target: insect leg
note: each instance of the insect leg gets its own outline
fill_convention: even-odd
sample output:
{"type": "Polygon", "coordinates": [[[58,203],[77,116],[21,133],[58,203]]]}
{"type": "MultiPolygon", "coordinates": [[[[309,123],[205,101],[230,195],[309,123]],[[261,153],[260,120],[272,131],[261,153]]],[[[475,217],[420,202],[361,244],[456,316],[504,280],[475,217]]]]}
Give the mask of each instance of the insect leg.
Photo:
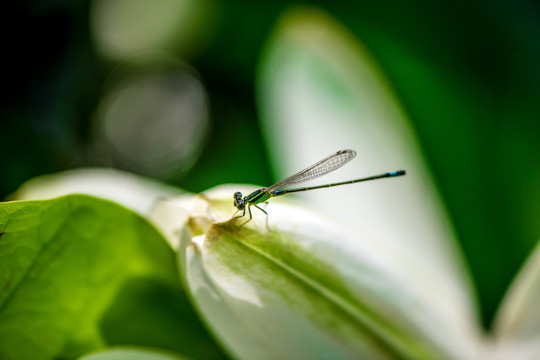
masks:
{"type": "MultiPolygon", "coordinates": [[[[268,223],[268,219],[269,217],[267,212],[263,209],[256,205],[254,205],[255,207],[266,214],[266,226],[269,231],[270,229],[268,223]]],[[[268,202],[264,203],[267,204],[267,203],[268,202]]]]}
{"type": "MultiPolygon", "coordinates": [[[[241,228],[250,221],[252,220],[252,214],[251,210],[249,206],[247,206],[247,208],[249,215],[249,219],[243,223],[240,227],[241,228]]],[[[245,207],[244,209],[244,215],[245,213],[245,207]]]]}
{"type": "Polygon", "coordinates": [[[234,215],[233,214],[233,219],[234,218],[239,218],[245,216],[246,209],[244,207],[243,211],[242,215],[241,215],[234,216],[235,215],[236,215],[236,213],[237,213],[241,210],[237,210],[234,215]]]}

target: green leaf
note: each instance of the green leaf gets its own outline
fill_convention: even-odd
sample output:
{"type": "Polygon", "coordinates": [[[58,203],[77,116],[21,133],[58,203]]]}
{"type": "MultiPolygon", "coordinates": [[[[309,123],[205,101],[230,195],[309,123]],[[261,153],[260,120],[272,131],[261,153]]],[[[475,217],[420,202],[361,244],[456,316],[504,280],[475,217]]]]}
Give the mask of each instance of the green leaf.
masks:
{"type": "Polygon", "coordinates": [[[90,350],[108,345],[131,344],[161,348],[198,357],[219,357],[221,352],[210,339],[192,310],[178,280],[173,252],[156,229],[140,216],[114,203],[84,195],[72,195],[45,201],[27,201],[0,203],[0,345],[0,359],[33,359],[72,358],[90,350]]]}

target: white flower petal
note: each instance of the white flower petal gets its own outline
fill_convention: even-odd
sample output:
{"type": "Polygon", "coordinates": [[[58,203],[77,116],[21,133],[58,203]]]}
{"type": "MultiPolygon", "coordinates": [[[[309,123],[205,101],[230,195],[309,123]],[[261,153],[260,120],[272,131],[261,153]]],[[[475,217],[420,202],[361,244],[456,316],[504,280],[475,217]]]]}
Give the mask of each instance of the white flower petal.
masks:
{"type": "Polygon", "coordinates": [[[54,174],[41,176],[32,179],[23,184],[10,198],[14,200],[30,200],[47,199],[69,194],[78,193],[91,195],[117,202],[143,215],[148,214],[152,208],[156,198],[178,196],[184,192],[179,189],[154,180],[126,172],[105,168],[82,168],[80,169],[70,170],[54,174]]]}
{"type": "Polygon", "coordinates": [[[264,133],[268,139],[270,152],[279,166],[278,173],[285,177],[340,149],[350,148],[358,151],[357,159],[334,175],[329,175],[317,183],[353,179],[399,169],[406,169],[407,173],[405,177],[315,191],[296,195],[308,201],[311,207],[371,235],[372,242],[401,253],[415,263],[415,271],[404,269],[410,277],[418,276],[417,297],[428,299],[454,328],[479,337],[478,317],[470,280],[455,238],[454,230],[432,180],[413,129],[386,80],[368,51],[350,34],[332,19],[320,11],[307,8],[299,8],[284,15],[279,23],[268,47],[261,70],[259,89],[264,133]]]}
{"type": "Polygon", "coordinates": [[[539,243],[519,273],[518,277],[514,280],[508,292],[503,301],[495,322],[495,349],[490,358],[494,359],[531,360],[540,359],[540,243],[539,243]]]}
{"type": "Polygon", "coordinates": [[[402,254],[375,241],[368,235],[350,231],[339,224],[302,207],[292,205],[285,200],[275,199],[268,205],[270,231],[266,230],[264,214],[253,208],[254,219],[240,230],[239,225],[244,219],[215,223],[233,215],[232,195],[238,188],[227,187],[215,189],[209,193],[182,198],[157,207],[153,219],[165,234],[177,238],[181,270],[197,307],[223,344],[236,356],[243,359],[288,358],[356,358],[379,359],[408,358],[437,359],[474,359],[478,350],[475,335],[448,321],[433,298],[418,297],[418,288],[427,285],[443,300],[448,289],[435,282],[426,281],[422,267],[402,254]],[[167,218],[167,212],[176,214],[167,218]]]}

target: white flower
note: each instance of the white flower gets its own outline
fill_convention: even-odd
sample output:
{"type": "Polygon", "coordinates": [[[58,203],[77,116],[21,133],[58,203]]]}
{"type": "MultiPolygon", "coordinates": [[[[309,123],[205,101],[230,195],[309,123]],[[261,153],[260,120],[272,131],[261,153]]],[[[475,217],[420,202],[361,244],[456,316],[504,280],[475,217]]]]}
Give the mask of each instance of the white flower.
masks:
{"type": "Polygon", "coordinates": [[[196,306],[224,345],[236,356],[243,359],[286,358],[357,358],[376,359],[399,358],[428,359],[474,359],[480,350],[479,332],[468,324],[457,322],[440,310],[434,298],[444,303],[451,296],[444,284],[433,283],[424,267],[392,249],[383,247],[367,235],[356,232],[298,205],[274,199],[268,206],[270,230],[266,227],[264,214],[255,208],[253,221],[240,228],[246,218],[233,219],[232,194],[239,189],[228,186],[214,189],[202,195],[187,196],[172,200],[160,201],[151,217],[178,249],[182,273],[196,306]],[[419,287],[429,287],[436,296],[423,299],[417,291],[419,287]]]}

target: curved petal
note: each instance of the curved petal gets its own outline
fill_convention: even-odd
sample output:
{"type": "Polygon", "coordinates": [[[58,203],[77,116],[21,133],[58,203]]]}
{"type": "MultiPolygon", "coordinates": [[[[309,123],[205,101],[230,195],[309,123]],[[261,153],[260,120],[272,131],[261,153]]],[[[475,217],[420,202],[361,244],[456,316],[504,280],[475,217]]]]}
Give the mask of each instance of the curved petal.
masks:
{"type": "Polygon", "coordinates": [[[48,199],[64,195],[76,193],[91,195],[117,202],[141,214],[145,215],[149,213],[156,199],[163,197],[178,196],[184,192],[179,189],[145,177],[118,170],[106,168],[79,168],[81,169],[70,170],[54,174],[40,176],[23,183],[15,193],[9,197],[13,200],[31,200],[48,199]]]}
{"type": "MultiPolygon", "coordinates": [[[[414,273],[405,268],[411,278],[421,273],[422,283],[413,290],[421,297],[438,308],[437,313],[444,314],[446,324],[458,332],[467,332],[478,339],[480,331],[475,301],[469,276],[456,241],[454,231],[424,159],[413,129],[384,76],[372,57],[362,44],[335,21],[321,11],[308,8],[298,8],[285,14],[278,24],[264,54],[259,80],[259,95],[262,123],[279,174],[284,177],[340,149],[349,148],[359,151],[357,158],[335,176],[329,175],[322,183],[354,179],[399,169],[406,169],[408,175],[396,179],[373,182],[299,194],[311,207],[336,219],[357,231],[368,233],[370,246],[376,243],[403,255],[416,264],[414,273]],[[444,297],[430,285],[437,283],[437,289],[444,289],[444,297]]],[[[360,238],[357,246],[368,246],[364,238],[360,238]]]]}
{"type": "Polygon", "coordinates": [[[540,358],[540,247],[539,243],[512,284],[506,296],[498,313],[495,325],[495,338],[496,342],[494,351],[490,358],[495,359],[502,359],[531,360],[540,358]]]}
{"type": "Polygon", "coordinates": [[[152,349],[153,350],[134,347],[118,347],[116,348],[110,348],[90,353],[78,358],[78,360],[187,360],[188,358],[179,355],[152,349]]]}
{"type": "Polygon", "coordinates": [[[428,284],[443,302],[448,290],[436,282],[428,282],[422,268],[398,252],[372,240],[369,235],[349,231],[341,225],[304,208],[276,198],[268,207],[270,230],[266,228],[264,214],[255,213],[252,221],[240,229],[239,224],[245,219],[222,220],[232,217],[232,187],[216,188],[203,196],[185,197],[158,205],[153,219],[167,236],[175,237],[178,244],[181,270],[196,305],[221,342],[236,356],[243,359],[288,358],[358,358],[381,359],[415,358],[430,359],[473,359],[477,345],[470,333],[460,332],[437,310],[438,304],[418,296],[418,288],[428,284]]]}

